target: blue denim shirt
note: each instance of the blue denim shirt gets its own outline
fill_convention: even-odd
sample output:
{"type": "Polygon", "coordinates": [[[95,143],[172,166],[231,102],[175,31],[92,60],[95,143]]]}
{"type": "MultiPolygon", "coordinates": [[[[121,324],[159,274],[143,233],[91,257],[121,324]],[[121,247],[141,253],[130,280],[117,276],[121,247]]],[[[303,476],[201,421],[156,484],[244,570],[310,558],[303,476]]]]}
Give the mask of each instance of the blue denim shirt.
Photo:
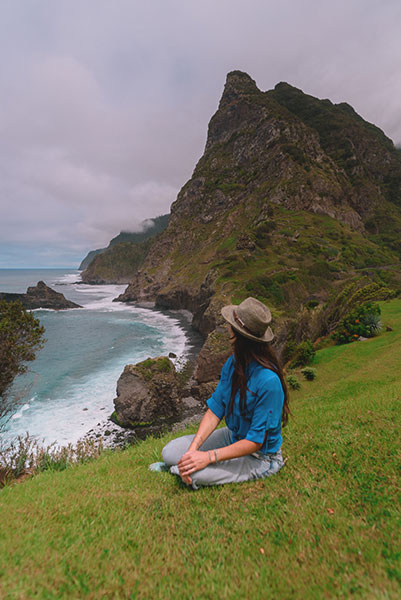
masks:
{"type": "Polygon", "coordinates": [[[207,402],[209,409],[220,419],[225,418],[227,427],[231,430],[233,443],[243,439],[263,444],[260,451],[264,453],[275,453],[280,449],[282,442],[281,429],[282,411],[284,400],[284,394],[280,379],[275,372],[262,366],[255,361],[251,362],[248,368],[247,393],[247,420],[241,416],[239,408],[240,394],[238,390],[235,399],[233,409],[230,415],[227,414],[231,396],[231,385],[234,368],[234,357],[230,356],[222,368],[219,384],[214,392],[207,402]]]}

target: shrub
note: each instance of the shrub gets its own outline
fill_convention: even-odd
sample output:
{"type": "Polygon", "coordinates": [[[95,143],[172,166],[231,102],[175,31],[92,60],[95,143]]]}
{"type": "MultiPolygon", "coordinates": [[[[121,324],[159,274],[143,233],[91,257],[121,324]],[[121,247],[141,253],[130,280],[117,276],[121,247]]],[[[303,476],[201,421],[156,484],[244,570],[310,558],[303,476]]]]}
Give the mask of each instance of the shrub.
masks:
{"type": "Polygon", "coordinates": [[[287,377],[287,382],[289,387],[294,390],[299,390],[301,386],[301,385],[298,379],[295,375],[291,374],[287,377]]]}
{"type": "Polygon", "coordinates": [[[26,372],[27,368],[25,362],[34,360],[36,351],[42,347],[45,340],[43,341],[44,329],[39,320],[30,312],[24,309],[20,301],[8,302],[1,300],[0,305],[0,396],[4,395],[14,379],[19,374],[26,372]]]}
{"type": "Polygon", "coordinates": [[[378,335],[381,331],[383,327],[382,323],[380,319],[380,314],[376,314],[372,313],[370,314],[366,314],[363,318],[363,320],[365,324],[370,331],[372,337],[373,336],[378,335]]]}
{"type": "Polygon", "coordinates": [[[32,437],[28,433],[24,436],[19,436],[8,444],[8,446],[0,449],[0,472],[7,473],[7,478],[3,478],[4,481],[19,477],[26,472],[31,474],[50,469],[55,470],[63,470],[69,466],[78,463],[82,463],[98,457],[103,451],[103,444],[101,440],[79,439],[75,445],[69,444],[64,447],[58,447],[54,443],[44,447],[38,440],[32,437]]]}
{"type": "Polygon", "coordinates": [[[361,336],[369,338],[375,336],[381,331],[382,325],[380,319],[380,306],[376,303],[366,302],[353,310],[341,321],[335,332],[332,333],[332,337],[337,344],[349,343],[357,340],[361,336]]]}
{"type": "Polygon", "coordinates": [[[306,380],[311,381],[315,379],[316,377],[316,370],[310,367],[306,367],[301,370],[301,372],[302,374],[306,380]]]}
{"type": "Polygon", "coordinates": [[[310,340],[306,340],[297,345],[295,350],[294,357],[291,363],[290,367],[293,368],[300,366],[303,367],[310,363],[313,359],[315,354],[315,350],[311,341],[310,340]]]}
{"type": "Polygon", "coordinates": [[[347,285],[324,307],[321,315],[320,324],[316,335],[320,336],[332,333],[352,311],[363,304],[376,301],[389,299],[395,296],[395,291],[380,284],[370,282],[366,284],[367,278],[364,277],[347,285]]]}
{"type": "Polygon", "coordinates": [[[283,350],[282,354],[282,358],[285,364],[286,363],[291,359],[291,358],[294,354],[296,349],[296,342],[293,340],[289,340],[286,344],[283,350]]]}

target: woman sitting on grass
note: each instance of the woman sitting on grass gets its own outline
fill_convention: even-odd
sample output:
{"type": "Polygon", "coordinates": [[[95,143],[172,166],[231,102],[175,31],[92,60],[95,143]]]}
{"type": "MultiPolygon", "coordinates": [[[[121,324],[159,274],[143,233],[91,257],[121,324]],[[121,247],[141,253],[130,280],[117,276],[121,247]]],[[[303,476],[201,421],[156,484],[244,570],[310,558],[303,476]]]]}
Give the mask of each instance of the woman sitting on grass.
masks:
{"type": "Polygon", "coordinates": [[[270,327],[271,313],[264,304],[253,298],[248,298],[239,305],[223,307],[222,314],[228,325],[233,353],[223,366],[218,387],[207,402],[208,408],[195,435],[182,436],[168,443],[163,449],[164,468],[177,475],[187,484],[197,489],[201,486],[239,482],[266,477],[278,472],[284,464],[281,452],[281,426],[288,422],[288,395],[281,366],[269,342],[274,338],[270,327]],[[215,429],[224,416],[227,427],[215,429]]]}

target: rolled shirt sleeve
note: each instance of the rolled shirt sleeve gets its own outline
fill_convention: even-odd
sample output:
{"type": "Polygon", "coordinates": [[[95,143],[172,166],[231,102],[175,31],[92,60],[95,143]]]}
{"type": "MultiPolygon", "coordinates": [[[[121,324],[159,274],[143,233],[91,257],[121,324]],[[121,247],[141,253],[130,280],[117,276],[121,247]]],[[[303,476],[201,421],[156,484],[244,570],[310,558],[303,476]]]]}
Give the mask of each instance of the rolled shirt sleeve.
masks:
{"type": "Polygon", "coordinates": [[[207,401],[207,406],[220,420],[224,417],[227,404],[230,398],[231,390],[231,379],[229,379],[229,374],[232,363],[232,357],[230,357],[222,367],[220,378],[218,385],[215,391],[207,401]]]}
{"type": "Polygon", "coordinates": [[[258,398],[253,413],[250,427],[245,438],[250,441],[260,444],[263,444],[267,430],[279,427],[281,421],[284,396],[282,385],[278,375],[270,371],[266,370],[264,380],[258,390],[258,398]]]}

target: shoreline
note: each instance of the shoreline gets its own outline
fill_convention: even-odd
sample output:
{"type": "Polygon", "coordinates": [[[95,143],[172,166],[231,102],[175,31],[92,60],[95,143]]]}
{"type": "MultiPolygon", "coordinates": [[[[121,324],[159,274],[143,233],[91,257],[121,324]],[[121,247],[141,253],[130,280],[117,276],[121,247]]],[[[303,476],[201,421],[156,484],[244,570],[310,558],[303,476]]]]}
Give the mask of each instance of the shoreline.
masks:
{"type": "MultiPolygon", "coordinates": [[[[160,309],[151,304],[144,304],[129,302],[115,302],[117,311],[125,308],[129,311],[133,309],[147,309],[143,312],[153,313],[172,320],[168,328],[180,330],[179,336],[182,340],[176,350],[171,343],[163,343],[163,347],[153,347],[148,356],[155,357],[162,355],[168,356],[171,352],[170,357],[178,372],[186,367],[188,362],[195,361],[203,344],[203,337],[191,327],[192,314],[184,310],[160,309]]],[[[127,439],[138,439],[152,433],[150,432],[134,432],[128,429],[121,428],[108,419],[113,414],[114,406],[113,400],[116,396],[116,387],[118,379],[126,364],[134,364],[141,359],[126,358],[121,367],[110,380],[110,388],[107,392],[107,404],[101,404],[107,408],[102,414],[93,415],[93,420],[89,420],[84,428],[74,428],[69,438],[61,439],[57,431],[53,431],[56,435],[49,437],[58,446],[65,446],[69,443],[75,444],[78,440],[96,436],[96,440],[101,438],[105,446],[120,446],[127,439]]],[[[78,288],[80,273],[68,273],[65,278],[61,272],[57,282],[47,282],[54,286],[64,285],[78,288]]],[[[105,284],[101,286],[84,286],[89,288],[96,287],[99,294],[103,297],[103,286],[105,295],[109,299],[110,305],[118,290],[111,289],[106,291],[110,284],[105,284]]],[[[77,312],[82,314],[87,308],[86,302],[80,310],[65,309],[61,311],[56,311],[49,309],[32,309],[36,312],[77,312]]],[[[39,433],[30,427],[27,421],[24,431],[28,430],[32,436],[40,440],[45,434],[42,427],[39,433]]],[[[89,406],[89,397],[84,396],[82,406],[89,406]]],[[[17,431],[10,432],[12,437],[21,434],[17,431]]],[[[177,423],[172,423],[168,428],[176,427],[177,423]]],[[[77,409],[71,408],[75,411],[71,414],[76,421],[74,413],[77,409]]],[[[187,414],[182,414],[182,419],[186,418],[187,414]]],[[[27,282],[22,285],[26,288],[27,282]]],[[[101,305],[98,310],[102,310],[101,305]]]]}
{"type": "MultiPolygon", "coordinates": [[[[132,429],[121,427],[112,421],[110,414],[106,419],[99,422],[84,434],[81,439],[85,440],[102,441],[103,447],[109,449],[123,448],[128,445],[132,444],[151,436],[157,436],[169,431],[178,431],[184,429],[188,424],[199,422],[202,418],[205,411],[205,404],[201,401],[189,395],[181,398],[182,406],[182,412],[179,420],[168,424],[154,425],[142,428],[132,429]]],[[[198,356],[204,342],[204,338],[200,333],[193,329],[191,323],[193,316],[191,312],[184,309],[161,309],[155,308],[154,303],[128,303],[120,302],[126,304],[140,308],[144,308],[177,320],[179,325],[183,329],[186,339],[186,346],[183,356],[170,357],[178,372],[190,361],[195,361],[198,356]]]]}
{"type": "Polygon", "coordinates": [[[189,425],[199,423],[203,416],[207,406],[201,401],[196,399],[191,395],[181,399],[182,405],[182,412],[179,420],[167,424],[155,425],[135,429],[123,428],[114,423],[110,418],[100,422],[86,433],[81,440],[101,441],[104,449],[121,449],[152,436],[157,437],[169,432],[178,432],[184,429],[189,425]]]}

